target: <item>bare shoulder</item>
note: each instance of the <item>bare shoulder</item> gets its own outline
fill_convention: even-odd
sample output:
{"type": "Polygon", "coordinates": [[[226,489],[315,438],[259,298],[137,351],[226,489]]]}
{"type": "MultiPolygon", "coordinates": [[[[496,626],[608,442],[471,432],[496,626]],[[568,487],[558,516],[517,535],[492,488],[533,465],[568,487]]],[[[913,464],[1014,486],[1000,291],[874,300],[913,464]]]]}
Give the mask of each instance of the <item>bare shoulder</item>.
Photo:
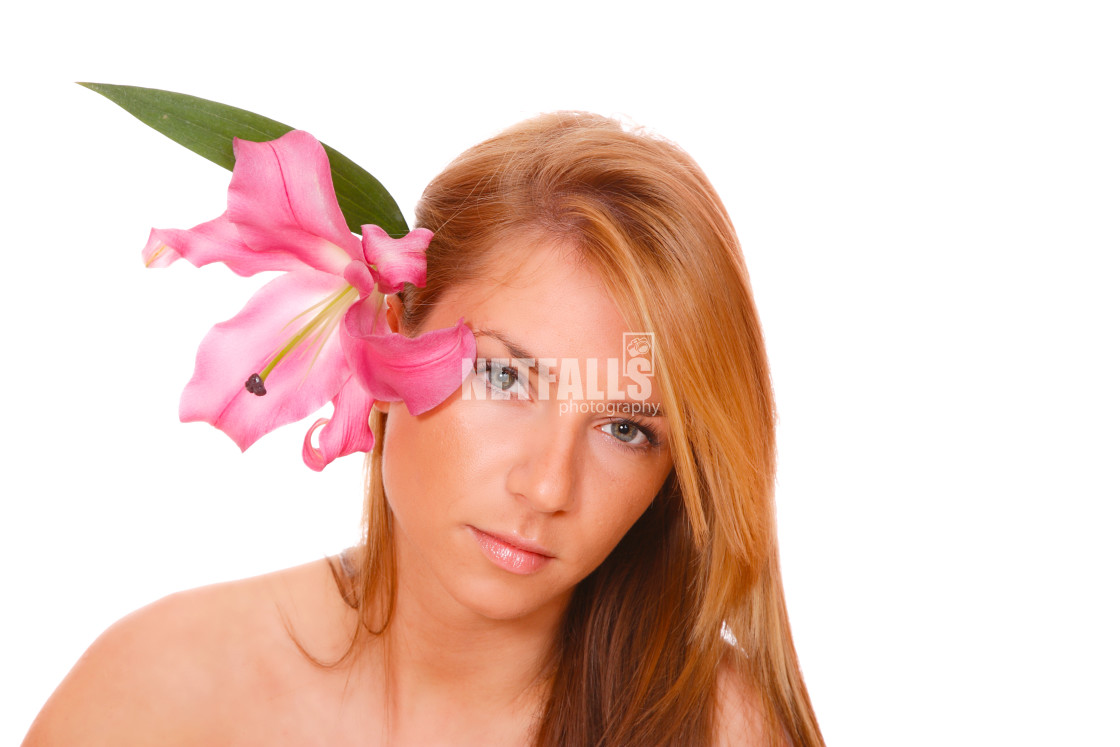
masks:
{"type": "Polygon", "coordinates": [[[307,647],[325,652],[335,644],[339,629],[334,618],[324,616],[333,610],[342,620],[341,599],[334,591],[334,607],[328,590],[335,585],[326,561],[321,560],[261,576],[198,588],[169,595],[130,614],[113,624],[89,647],[49,699],[29,731],[24,745],[103,744],[126,745],[155,743],[173,745],[214,743],[225,718],[234,715],[247,698],[266,698],[284,677],[297,670],[297,651],[288,632],[289,626],[307,647]]]}
{"type": "Polygon", "coordinates": [[[733,665],[732,657],[728,656],[720,666],[717,676],[716,744],[720,747],[753,745],[765,746],[770,744],[768,737],[766,711],[761,693],[753,681],[733,665]]]}

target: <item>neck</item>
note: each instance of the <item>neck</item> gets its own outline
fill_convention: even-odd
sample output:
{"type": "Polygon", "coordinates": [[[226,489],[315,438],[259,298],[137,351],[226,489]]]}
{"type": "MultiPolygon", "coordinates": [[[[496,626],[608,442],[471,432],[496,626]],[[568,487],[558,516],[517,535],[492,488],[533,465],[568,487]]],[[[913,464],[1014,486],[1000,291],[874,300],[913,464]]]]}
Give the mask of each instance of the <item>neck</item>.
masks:
{"type": "Polygon", "coordinates": [[[495,619],[459,601],[437,579],[406,538],[397,533],[397,597],[392,623],[382,641],[387,701],[391,714],[406,721],[433,708],[442,713],[461,713],[463,720],[500,714],[537,714],[548,692],[545,669],[569,596],[565,596],[524,615],[507,619],[495,619]]]}

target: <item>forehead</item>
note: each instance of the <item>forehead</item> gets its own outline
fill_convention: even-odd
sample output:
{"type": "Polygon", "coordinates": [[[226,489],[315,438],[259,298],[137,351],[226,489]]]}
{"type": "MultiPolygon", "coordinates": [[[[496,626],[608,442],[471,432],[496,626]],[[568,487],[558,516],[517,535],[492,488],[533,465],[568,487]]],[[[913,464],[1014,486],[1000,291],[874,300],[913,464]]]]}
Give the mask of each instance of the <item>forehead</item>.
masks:
{"type": "MultiPolygon", "coordinates": [[[[546,239],[527,232],[508,238],[490,249],[490,270],[482,280],[456,285],[442,296],[425,321],[424,329],[452,326],[461,316],[476,335],[483,330],[498,331],[535,358],[625,359],[626,335],[642,331],[631,330],[597,270],[584,260],[579,249],[570,243],[546,239]]],[[[501,344],[483,336],[479,338],[480,356],[493,357],[502,355],[501,344]]]]}

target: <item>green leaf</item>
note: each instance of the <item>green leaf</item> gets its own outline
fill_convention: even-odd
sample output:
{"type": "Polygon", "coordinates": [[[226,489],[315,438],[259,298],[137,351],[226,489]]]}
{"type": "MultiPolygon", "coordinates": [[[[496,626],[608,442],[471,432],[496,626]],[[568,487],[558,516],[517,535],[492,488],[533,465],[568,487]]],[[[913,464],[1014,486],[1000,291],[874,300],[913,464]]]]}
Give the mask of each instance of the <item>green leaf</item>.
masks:
{"type": "MultiPolygon", "coordinates": [[[[181,145],[231,171],[234,164],[232,141],[234,137],[258,142],[276,139],[294,128],[255,113],[193,96],[151,88],[83,82],[79,84],[106,97],[145,123],[181,145]]],[[[399,238],[408,232],[408,226],[397,204],[379,181],[344,155],[324,144],[330,163],[337,199],[351,231],[359,233],[362,224],[377,224],[391,236],[399,238]]]]}

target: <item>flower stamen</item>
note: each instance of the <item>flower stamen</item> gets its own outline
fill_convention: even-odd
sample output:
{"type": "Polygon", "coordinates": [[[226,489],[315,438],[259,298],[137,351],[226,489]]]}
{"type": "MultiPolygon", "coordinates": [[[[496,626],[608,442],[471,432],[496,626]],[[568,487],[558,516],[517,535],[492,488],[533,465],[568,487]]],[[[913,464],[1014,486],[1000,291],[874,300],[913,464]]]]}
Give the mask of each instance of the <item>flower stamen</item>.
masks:
{"type": "Polygon", "coordinates": [[[259,373],[252,374],[245,383],[246,390],[258,396],[263,396],[267,393],[264,384],[268,376],[280,362],[310,338],[310,343],[319,342],[320,350],[331,332],[338,326],[340,318],[350,306],[359,296],[358,290],[348,285],[341,290],[302,312],[289,322],[287,326],[294,324],[297,320],[315,312],[313,317],[295,333],[259,373]]]}
{"type": "Polygon", "coordinates": [[[259,374],[253,373],[245,383],[246,389],[253,394],[259,396],[264,396],[266,392],[263,382],[259,374]]]}

